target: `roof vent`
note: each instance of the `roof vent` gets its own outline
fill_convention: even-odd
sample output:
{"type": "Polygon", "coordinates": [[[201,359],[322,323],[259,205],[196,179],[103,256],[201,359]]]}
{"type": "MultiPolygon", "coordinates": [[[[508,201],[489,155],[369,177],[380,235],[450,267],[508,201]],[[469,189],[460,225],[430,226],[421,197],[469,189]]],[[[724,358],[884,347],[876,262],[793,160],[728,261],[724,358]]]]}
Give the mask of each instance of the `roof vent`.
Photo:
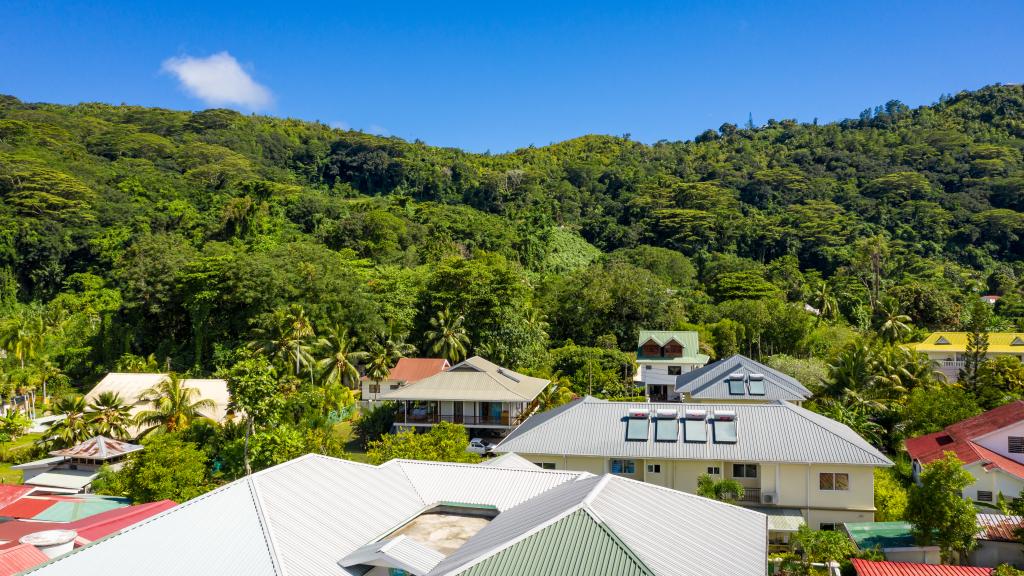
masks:
{"type": "Polygon", "coordinates": [[[761,381],[765,379],[765,375],[761,373],[753,373],[749,374],[748,379],[752,381],[761,381]]]}
{"type": "Polygon", "coordinates": [[[658,409],[656,412],[656,418],[663,419],[674,419],[678,417],[678,410],[674,409],[658,409]]]}
{"type": "Polygon", "coordinates": [[[518,383],[521,379],[519,375],[511,372],[503,368],[499,368],[498,373],[518,383]]]}
{"type": "Polygon", "coordinates": [[[646,409],[630,409],[628,413],[628,417],[632,419],[645,419],[649,417],[650,411],[646,409]]]}
{"type": "Polygon", "coordinates": [[[949,345],[950,341],[944,336],[940,336],[936,339],[935,344],[938,345],[949,345]]]}

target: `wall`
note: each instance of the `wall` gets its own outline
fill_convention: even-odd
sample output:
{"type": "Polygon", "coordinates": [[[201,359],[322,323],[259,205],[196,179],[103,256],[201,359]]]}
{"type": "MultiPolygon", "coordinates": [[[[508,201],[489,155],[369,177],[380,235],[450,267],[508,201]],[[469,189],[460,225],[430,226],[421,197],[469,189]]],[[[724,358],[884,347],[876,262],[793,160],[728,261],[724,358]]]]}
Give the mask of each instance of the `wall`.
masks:
{"type": "Polygon", "coordinates": [[[1024,488],[1024,481],[999,469],[985,470],[979,461],[963,467],[976,479],[973,484],[964,489],[963,496],[972,500],[978,500],[978,491],[991,491],[993,496],[992,500],[994,504],[1001,492],[1007,499],[1019,496],[1024,488]]]}
{"type": "Polygon", "coordinates": [[[1008,436],[1024,436],[1024,420],[1011,425],[983,436],[973,439],[978,444],[1001,455],[1024,464],[1024,454],[1012,454],[1008,452],[1008,436]]]}
{"type": "Polygon", "coordinates": [[[1018,568],[1024,567],[1024,548],[1020,543],[991,541],[978,541],[978,547],[969,554],[969,564],[974,566],[995,567],[1001,564],[1010,564],[1018,568]]]}

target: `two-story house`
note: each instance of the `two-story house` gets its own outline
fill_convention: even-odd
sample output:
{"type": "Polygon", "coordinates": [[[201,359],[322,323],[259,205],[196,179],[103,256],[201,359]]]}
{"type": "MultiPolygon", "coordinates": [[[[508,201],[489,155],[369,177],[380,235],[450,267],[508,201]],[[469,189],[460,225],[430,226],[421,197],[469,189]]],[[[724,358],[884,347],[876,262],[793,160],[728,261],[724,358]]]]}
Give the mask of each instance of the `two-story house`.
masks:
{"type": "Polygon", "coordinates": [[[379,400],[381,394],[412,384],[448,369],[450,365],[446,359],[438,358],[403,358],[399,359],[395,366],[390,370],[387,378],[378,382],[364,376],[361,381],[361,400],[368,402],[379,400]]]}
{"type": "Polygon", "coordinates": [[[1024,486],[1024,401],[1015,401],[949,426],[938,432],[905,440],[906,449],[913,461],[913,470],[916,479],[924,465],[943,457],[945,452],[954,452],[974,478],[975,482],[963,490],[964,497],[979,502],[994,503],[1000,494],[1007,498],[1013,498],[1020,495],[1024,486]]]}
{"type": "Polygon", "coordinates": [[[546,469],[573,470],[614,474],[695,494],[699,477],[706,473],[717,479],[734,479],[746,488],[740,504],[757,507],[768,515],[774,541],[782,541],[803,522],[816,529],[834,529],[839,523],[872,521],[874,517],[873,469],[891,466],[893,462],[845,425],[787,402],[714,404],[670,403],[621,403],[587,397],[530,417],[495,448],[498,453],[514,452],[546,469]]]}
{"type": "Polygon", "coordinates": [[[534,400],[549,385],[549,380],[523,375],[476,356],[455,365],[448,369],[403,387],[379,394],[379,400],[397,401],[401,405],[394,424],[398,430],[430,427],[440,422],[461,423],[474,432],[486,435],[503,434],[519,425],[534,408],[534,400]]]}
{"type": "MultiPolygon", "coordinates": [[[[960,369],[964,367],[965,355],[968,342],[968,332],[933,332],[923,342],[906,345],[909,349],[925,354],[951,382],[957,381],[960,369]]],[[[988,347],[986,358],[1001,355],[1010,355],[1024,361],[1024,333],[1014,332],[989,332],[988,337],[988,347]]]]}
{"type": "Polygon", "coordinates": [[[782,400],[792,402],[798,405],[812,396],[811,392],[796,379],[766,365],[741,355],[737,354],[682,374],[676,380],[675,395],[685,402],[755,402],[760,403],[782,400]]]}
{"type": "Polygon", "coordinates": [[[639,336],[637,350],[637,363],[639,367],[639,380],[645,388],[645,395],[653,401],[679,401],[679,396],[676,389],[679,376],[707,364],[709,356],[699,352],[698,333],[693,331],[661,331],[641,330],[639,336]]]}

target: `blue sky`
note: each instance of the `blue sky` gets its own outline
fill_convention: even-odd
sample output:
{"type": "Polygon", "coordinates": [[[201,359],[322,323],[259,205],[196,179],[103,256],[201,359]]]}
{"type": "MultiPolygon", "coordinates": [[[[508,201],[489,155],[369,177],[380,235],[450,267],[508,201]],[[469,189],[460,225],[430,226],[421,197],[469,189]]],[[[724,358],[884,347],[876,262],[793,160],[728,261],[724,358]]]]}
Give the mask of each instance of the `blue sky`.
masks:
{"type": "Polygon", "coordinates": [[[856,116],[862,109],[896,98],[912,106],[935,102],[940,95],[990,84],[1024,81],[1024,2],[994,0],[982,2],[632,2],[358,2],[306,3],[150,2],[5,2],[0,10],[0,91],[26,100],[65,103],[95,101],[198,110],[216,105],[310,120],[476,151],[503,151],[533,144],[538,146],[589,133],[626,134],[644,142],[687,139],[725,122],[744,123],[750,113],[758,125],[769,118],[828,121],[856,116]]]}

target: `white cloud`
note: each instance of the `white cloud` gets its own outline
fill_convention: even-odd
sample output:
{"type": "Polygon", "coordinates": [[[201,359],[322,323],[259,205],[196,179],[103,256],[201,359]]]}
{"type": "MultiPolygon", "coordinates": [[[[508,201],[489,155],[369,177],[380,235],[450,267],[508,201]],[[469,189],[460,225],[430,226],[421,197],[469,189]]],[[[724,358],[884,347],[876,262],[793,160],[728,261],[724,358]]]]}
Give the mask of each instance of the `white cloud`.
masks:
{"type": "Polygon", "coordinates": [[[372,124],[366,128],[366,133],[382,136],[387,136],[389,133],[388,129],[382,126],[376,124],[372,124]]]}
{"type": "Polygon", "coordinates": [[[209,105],[233,105],[253,110],[264,109],[272,104],[273,97],[269,89],[253,80],[232,55],[225,51],[205,57],[182,56],[168,59],[163,62],[162,70],[176,76],[184,89],[190,94],[209,105]]]}
{"type": "Polygon", "coordinates": [[[349,130],[350,128],[349,124],[344,121],[337,120],[330,122],[329,127],[342,130],[349,130]]]}

